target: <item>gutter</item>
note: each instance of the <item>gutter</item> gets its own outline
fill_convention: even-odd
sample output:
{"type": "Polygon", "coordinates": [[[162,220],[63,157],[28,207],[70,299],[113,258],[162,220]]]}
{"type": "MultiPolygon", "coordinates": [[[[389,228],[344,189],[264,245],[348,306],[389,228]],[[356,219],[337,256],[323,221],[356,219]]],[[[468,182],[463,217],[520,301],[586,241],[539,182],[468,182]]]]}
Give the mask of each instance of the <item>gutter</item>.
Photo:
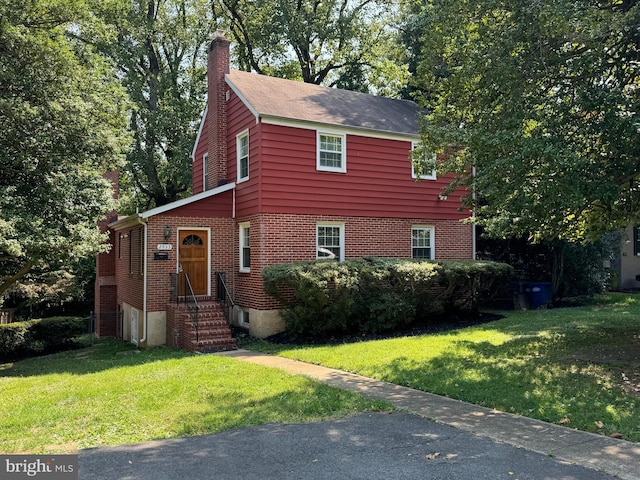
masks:
{"type": "Polygon", "coordinates": [[[144,251],[143,260],[144,264],[143,265],[143,338],[138,340],[138,347],[141,343],[145,343],[147,340],[147,296],[148,274],[147,270],[148,264],[147,246],[148,242],[148,226],[146,220],[139,219],[139,223],[143,226],[143,253],[144,251]]]}

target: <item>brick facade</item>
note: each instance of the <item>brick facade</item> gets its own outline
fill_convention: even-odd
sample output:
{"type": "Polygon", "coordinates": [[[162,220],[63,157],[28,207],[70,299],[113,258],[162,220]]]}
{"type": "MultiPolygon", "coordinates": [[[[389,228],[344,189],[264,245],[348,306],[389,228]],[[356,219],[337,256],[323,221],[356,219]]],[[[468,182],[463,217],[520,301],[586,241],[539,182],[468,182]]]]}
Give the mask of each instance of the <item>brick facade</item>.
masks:
{"type": "Polygon", "coordinates": [[[231,280],[236,301],[239,306],[261,310],[279,308],[278,302],[264,294],[261,272],[268,265],[312,260],[316,259],[316,227],[318,223],[328,222],[344,224],[344,243],[345,259],[368,256],[408,258],[412,257],[411,228],[417,225],[434,227],[435,234],[434,245],[436,259],[471,259],[473,254],[471,226],[456,220],[407,219],[313,215],[292,215],[262,214],[239,219],[237,223],[249,221],[251,229],[251,273],[239,273],[239,229],[236,227],[234,243],[235,249],[231,280]]]}
{"type": "Polygon", "coordinates": [[[229,48],[230,42],[221,35],[217,33],[209,48],[208,63],[208,122],[209,127],[207,135],[208,149],[208,171],[209,185],[204,186],[205,191],[227,182],[227,157],[228,153],[227,142],[227,109],[225,79],[225,74],[229,72],[229,48]]]}

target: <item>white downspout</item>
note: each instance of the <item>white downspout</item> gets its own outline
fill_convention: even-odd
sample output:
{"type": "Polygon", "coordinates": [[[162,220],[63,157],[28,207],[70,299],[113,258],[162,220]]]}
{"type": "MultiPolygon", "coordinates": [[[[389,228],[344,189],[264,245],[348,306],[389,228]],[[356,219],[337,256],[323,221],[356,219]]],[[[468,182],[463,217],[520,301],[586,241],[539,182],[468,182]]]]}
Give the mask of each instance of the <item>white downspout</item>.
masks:
{"type": "Polygon", "coordinates": [[[476,192],[475,185],[476,169],[475,164],[472,168],[472,175],[473,179],[472,190],[472,197],[474,202],[474,206],[472,210],[472,259],[476,260],[477,253],[476,242],[476,212],[475,208],[476,192]]]}
{"type": "Polygon", "coordinates": [[[148,265],[147,256],[147,250],[148,236],[147,223],[143,222],[138,219],[138,220],[143,226],[143,271],[143,337],[138,340],[138,347],[142,343],[147,342],[147,277],[148,279],[147,270],[148,265]]]}

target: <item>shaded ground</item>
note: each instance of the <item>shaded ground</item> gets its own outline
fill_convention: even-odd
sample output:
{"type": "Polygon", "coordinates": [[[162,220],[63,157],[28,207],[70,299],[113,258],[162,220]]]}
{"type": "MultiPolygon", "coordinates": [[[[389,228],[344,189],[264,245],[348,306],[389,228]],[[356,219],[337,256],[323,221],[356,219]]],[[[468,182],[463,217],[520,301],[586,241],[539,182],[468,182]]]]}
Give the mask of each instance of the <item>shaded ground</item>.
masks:
{"type": "Polygon", "coordinates": [[[618,345],[612,345],[598,346],[582,350],[575,353],[568,358],[578,360],[601,365],[613,373],[616,384],[629,394],[640,396],[640,335],[635,335],[631,338],[623,339],[618,345]]]}
{"type": "MultiPolygon", "coordinates": [[[[430,323],[402,330],[372,333],[337,334],[324,336],[294,335],[286,332],[271,336],[264,340],[274,344],[311,345],[331,345],[392,338],[438,333],[487,323],[504,317],[493,313],[479,312],[471,316],[452,316],[436,318],[430,323]]],[[[613,382],[628,394],[640,396],[640,334],[630,338],[624,339],[620,344],[614,345],[597,346],[579,351],[568,357],[567,360],[576,360],[601,365],[612,374],[613,382]]],[[[233,327],[233,337],[246,336],[246,330],[233,327]]],[[[580,303],[565,301],[562,306],[568,307],[581,305],[580,303]]]]}
{"type": "Polygon", "coordinates": [[[326,335],[326,336],[295,335],[285,332],[268,337],[266,341],[276,344],[318,345],[352,343],[356,342],[374,340],[412,336],[444,332],[451,330],[468,327],[490,322],[504,317],[500,315],[482,312],[478,312],[473,315],[450,316],[437,318],[431,322],[406,329],[397,330],[374,333],[358,333],[326,335]]]}

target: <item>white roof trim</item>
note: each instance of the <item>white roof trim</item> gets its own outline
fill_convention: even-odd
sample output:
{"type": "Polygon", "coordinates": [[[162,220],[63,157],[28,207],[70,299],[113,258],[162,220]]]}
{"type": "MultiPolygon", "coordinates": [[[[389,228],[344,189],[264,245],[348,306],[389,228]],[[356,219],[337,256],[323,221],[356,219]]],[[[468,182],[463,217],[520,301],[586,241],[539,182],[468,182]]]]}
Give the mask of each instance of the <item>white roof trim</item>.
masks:
{"type": "Polygon", "coordinates": [[[195,161],[195,157],[196,151],[202,132],[205,122],[207,116],[208,108],[208,104],[209,103],[205,104],[204,112],[202,113],[201,120],[193,148],[191,155],[192,159],[192,162],[195,161]]]}
{"type": "Polygon", "coordinates": [[[325,123],[301,120],[297,120],[265,115],[261,115],[262,123],[283,126],[322,131],[329,129],[351,135],[375,138],[382,138],[403,141],[417,141],[421,138],[419,134],[414,135],[402,133],[385,132],[378,130],[349,126],[345,126],[334,123],[325,123]]]}
{"type": "Polygon", "coordinates": [[[126,217],[110,224],[109,227],[116,229],[119,227],[126,226],[132,223],[137,223],[144,222],[149,218],[198,201],[204,199],[226,192],[235,188],[236,184],[235,181],[210,190],[205,191],[200,193],[150,210],[126,217]]]}
{"type": "Polygon", "coordinates": [[[255,117],[257,122],[260,116],[258,111],[252,106],[233,83],[227,73],[225,76],[225,81],[242,102],[250,111],[255,117]]]}
{"type": "Polygon", "coordinates": [[[192,203],[213,196],[220,194],[233,189],[236,186],[235,181],[210,190],[207,190],[198,194],[155,208],[139,214],[140,218],[145,219],[192,203]]]}

